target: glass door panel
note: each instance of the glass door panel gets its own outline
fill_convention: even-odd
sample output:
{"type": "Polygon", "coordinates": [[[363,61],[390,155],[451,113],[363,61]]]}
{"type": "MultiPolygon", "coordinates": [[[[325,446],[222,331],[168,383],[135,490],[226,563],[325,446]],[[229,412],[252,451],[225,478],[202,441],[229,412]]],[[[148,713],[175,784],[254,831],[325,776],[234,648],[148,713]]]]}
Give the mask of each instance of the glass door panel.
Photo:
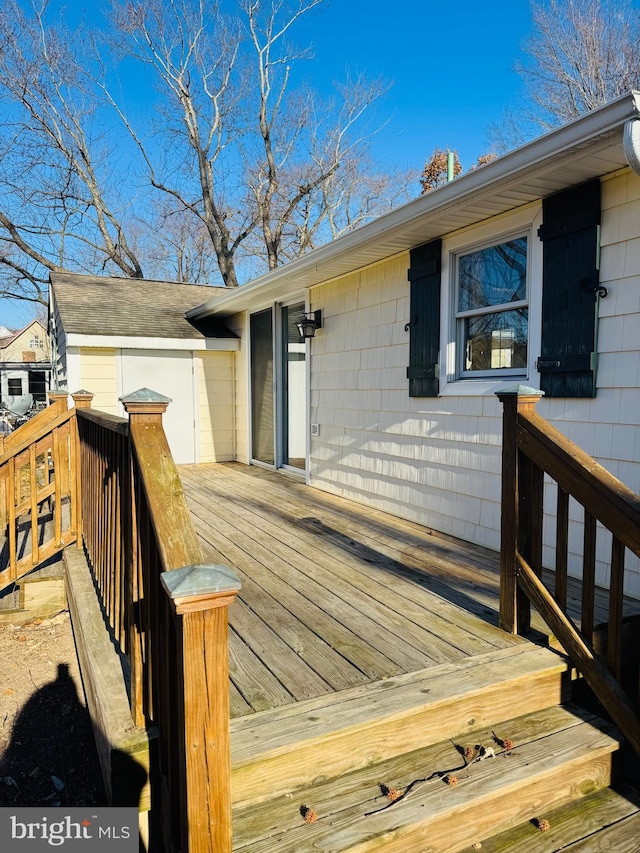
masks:
{"type": "Polygon", "coordinates": [[[259,461],[270,464],[275,464],[274,419],[274,397],[273,380],[274,350],[272,310],[268,309],[250,316],[251,351],[251,391],[252,413],[252,457],[259,461]]]}
{"type": "Polygon", "coordinates": [[[306,454],[306,348],[304,339],[300,335],[296,324],[303,319],[305,306],[303,302],[282,307],[282,372],[283,376],[282,403],[282,464],[304,470],[306,454]]]}

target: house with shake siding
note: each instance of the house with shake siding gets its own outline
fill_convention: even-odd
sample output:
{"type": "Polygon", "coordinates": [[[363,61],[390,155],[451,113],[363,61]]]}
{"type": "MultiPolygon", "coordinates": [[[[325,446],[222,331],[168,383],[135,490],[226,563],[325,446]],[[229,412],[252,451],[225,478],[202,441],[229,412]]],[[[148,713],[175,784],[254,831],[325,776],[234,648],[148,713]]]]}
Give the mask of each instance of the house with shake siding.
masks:
{"type": "MultiPolygon", "coordinates": [[[[215,323],[224,328],[225,358],[205,362],[211,339],[205,334],[188,353],[198,370],[226,376],[226,396],[206,402],[209,430],[231,423],[231,442],[219,458],[272,467],[304,478],[310,486],[343,496],[497,551],[500,541],[501,389],[521,385],[544,391],[537,411],[633,490],[640,493],[640,93],[632,92],[395,210],[379,219],[239,288],[208,293],[200,287],[179,323],[215,323]],[[309,339],[301,337],[297,324],[313,311],[321,325],[309,339]]],[[[68,279],[52,274],[52,310],[58,355],[66,340],[67,368],[59,374],[59,387],[94,389],[89,365],[108,352],[113,368],[109,404],[116,407],[117,396],[143,384],[172,397],[160,370],[144,381],[129,382],[129,348],[146,351],[147,365],[170,356],[144,319],[145,305],[155,303],[156,291],[149,286],[131,314],[125,342],[104,328],[94,336],[68,324],[62,295],[68,279]],[[152,344],[133,339],[138,321],[152,344]]],[[[86,314],[95,316],[92,298],[122,289],[121,280],[92,280],[95,291],[82,291],[86,314]]],[[[570,504],[569,551],[577,559],[583,549],[577,508],[570,504]]],[[[610,543],[598,537],[597,583],[608,584],[610,543]]],[[[553,566],[554,513],[546,512],[544,562],[553,566]]],[[[627,594],[640,596],[640,566],[629,561],[627,594]]],[[[178,461],[198,461],[197,441],[178,461]]],[[[205,393],[202,381],[192,386],[194,399],[205,393]]],[[[176,417],[191,417],[181,407],[176,417]]]]}

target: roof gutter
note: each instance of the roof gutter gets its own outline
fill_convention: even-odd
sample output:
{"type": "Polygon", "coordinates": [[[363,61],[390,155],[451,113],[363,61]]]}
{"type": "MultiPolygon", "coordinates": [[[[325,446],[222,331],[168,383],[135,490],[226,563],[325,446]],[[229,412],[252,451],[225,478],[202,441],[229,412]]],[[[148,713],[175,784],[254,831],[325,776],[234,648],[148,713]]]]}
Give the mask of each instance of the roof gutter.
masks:
{"type": "Polygon", "coordinates": [[[273,288],[280,282],[285,282],[310,269],[315,269],[367,243],[374,243],[383,235],[406,226],[429,213],[463,204],[493,185],[498,186],[519,173],[525,174],[539,165],[572,149],[613,133],[624,127],[624,139],[631,137],[624,151],[630,166],[640,174],[640,91],[632,91],[615,100],[506,154],[499,158],[442,186],[307,254],[240,287],[236,288],[187,312],[186,316],[190,319],[221,313],[233,313],[235,301],[245,300],[269,285],[273,288]]]}

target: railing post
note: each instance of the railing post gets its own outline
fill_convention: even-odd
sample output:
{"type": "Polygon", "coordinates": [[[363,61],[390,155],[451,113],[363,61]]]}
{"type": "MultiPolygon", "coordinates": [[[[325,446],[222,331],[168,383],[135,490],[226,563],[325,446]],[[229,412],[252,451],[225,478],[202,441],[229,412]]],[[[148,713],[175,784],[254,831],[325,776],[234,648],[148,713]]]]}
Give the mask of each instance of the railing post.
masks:
{"type": "MultiPolygon", "coordinates": [[[[8,517],[7,499],[6,476],[0,476],[0,534],[4,535],[8,535],[7,527],[8,517]]],[[[4,444],[5,440],[4,435],[0,435],[0,456],[4,451],[4,444]]]]}
{"type": "Polygon", "coordinates": [[[512,634],[518,633],[519,623],[526,622],[528,603],[518,594],[516,560],[519,530],[518,451],[517,431],[518,413],[526,411],[533,411],[543,392],[520,385],[498,391],[497,396],[503,407],[502,478],[501,505],[500,593],[500,607],[499,624],[502,629],[512,634]]]}
{"type": "Polygon", "coordinates": [[[142,389],[120,398],[132,425],[148,423],[162,423],[162,417],[172,399],[146,388],[142,389]]]}
{"type": "Polygon", "coordinates": [[[94,395],[94,394],[88,391],[82,389],[71,394],[76,409],[90,408],[94,395]]]}
{"type": "MultiPolygon", "coordinates": [[[[75,499],[72,500],[73,524],[77,533],[77,549],[82,549],[84,545],[83,538],[82,486],[82,476],[81,451],[79,433],[79,428],[76,417],[74,419],[71,442],[72,475],[74,479],[75,493],[75,499]]],[[[76,409],[90,408],[94,395],[88,391],[81,389],[71,394],[76,409]]]]}
{"type": "Polygon", "coordinates": [[[62,391],[49,391],[48,394],[49,405],[54,406],[57,410],[57,414],[62,414],[68,409],[67,400],[68,396],[67,392],[62,391]]]}
{"type": "Polygon", "coordinates": [[[185,853],[232,853],[230,777],[229,682],[227,631],[227,611],[241,586],[238,577],[226,566],[195,565],[162,573],[161,579],[175,615],[180,683],[176,685],[181,720],[178,733],[184,772],[182,838],[181,850],[185,853]]]}
{"type": "MultiPolygon", "coordinates": [[[[142,634],[150,624],[151,600],[154,594],[154,589],[144,590],[144,582],[139,562],[138,519],[132,460],[133,450],[130,438],[129,447],[129,476],[130,490],[126,499],[130,507],[130,515],[131,523],[127,548],[129,555],[125,585],[127,592],[127,605],[129,609],[126,618],[131,677],[131,700],[132,716],[136,725],[140,726],[145,724],[143,659],[142,634]]],[[[147,388],[144,388],[120,398],[130,421],[130,435],[140,427],[151,424],[161,425],[163,416],[171,399],[147,388]]]]}
{"type": "MultiPolygon", "coordinates": [[[[54,443],[52,454],[58,458],[52,458],[54,475],[59,484],[59,497],[70,493],[71,479],[74,473],[70,471],[70,459],[73,455],[73,450],[69,448],[69,442],[60,441],[54,443]]],[[[68,410],[68,395],[66,391],[48,391],[49,406],[55,409],[55,415],[61,415],[68,410]]],[[[76,497],[71,496],[72,506],[76,501],[76,497]]],[[[60,513],[60,504],[55,510],[60,513]]]]}

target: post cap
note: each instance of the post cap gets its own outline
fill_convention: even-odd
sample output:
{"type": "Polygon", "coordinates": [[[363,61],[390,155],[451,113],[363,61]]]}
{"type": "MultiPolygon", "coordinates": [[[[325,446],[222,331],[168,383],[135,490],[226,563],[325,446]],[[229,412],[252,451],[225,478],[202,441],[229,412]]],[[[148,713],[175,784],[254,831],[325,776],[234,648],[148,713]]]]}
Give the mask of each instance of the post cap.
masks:
{"type": "Polygon", "coordinates": [[[84,389],[81,389],[71,394],[73,400],[76,408],[91,408],[91,403],[94,397],[94,394],[84,389]]]}
{"type": "Polygon", "coordinates": [[[544,396],[544,391],[520,384],[518,385],[508,386],[495,392],[497,397],[520,396],[525,396],[529,397],[534,396],[540,397],[544,396]]]}
{"type": "Polygon", "coordinates": [[[130,403],[139,404],[137,403],[166,404],[172,402],[172,398],[163,395],[148,388],[144,387],[119,398],[119,401],[123,403],[123,405],[130,403]]]}
{"type": "Polygon", "coordinates": [[[172,601],[178,613],[193,610],[199,610],[230,603],[241,587],[241,583],[238,577],[229,567],[222,565],[200,564],[194,564],[185,567],[164,572],[160,576],[163,587],[172,601]]]}

